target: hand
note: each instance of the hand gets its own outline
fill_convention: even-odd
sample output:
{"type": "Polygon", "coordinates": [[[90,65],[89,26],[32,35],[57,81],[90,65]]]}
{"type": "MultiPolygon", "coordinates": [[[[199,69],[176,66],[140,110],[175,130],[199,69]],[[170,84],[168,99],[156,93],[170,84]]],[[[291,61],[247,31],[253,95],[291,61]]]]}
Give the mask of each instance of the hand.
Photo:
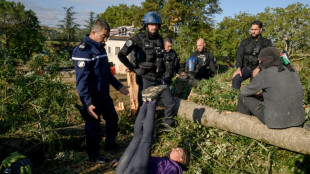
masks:
{"type": "Polygon", "coordinates": [[[124,95],[127,95],[128,97],[129,93],[128,88],[130,87],[127,86],[123,86],[123,87],[119,89],[120,93],[124,95]]]}
{"type": "Polygon", "coordinates": [[[118,164],[118,161],[116,160],[115,160],[111,161],[111,163],[109,165],[110,168],[116,168],[118,164]]]}
{"type": "Polygon", "coordinates": [[[126,68],[125,70],[126,72],[130,72],[130,69],[126,68]]]}
{"type": "Polygon", "coordinates": [[[91,106],[88,106],[87,110],[90,115],[96,119],[98,119],[98,117],[94,111],[95,107],[94,105],[89,105],[91,106]]]}
{"type": "Polygon", "coordinates": [[[261,69],[257,68],[255,69],[254,69],[252,74],[253,78],[261,71],[259,70],[261,69]]]}
{"type": "Polygon", "coordinates": [[[240,74],[241,77],[242,75],[241,68],[238,68],[234,73],[232,78],[233,78],[237,75],[240,74]]]}
{"type": "Polygon", "coordinates": [[[143,70],[145,69],[138,68],[134,69],[134,73],[135,71],[136,75],[140,76],[144,75],[145,71],[143,70]]]}

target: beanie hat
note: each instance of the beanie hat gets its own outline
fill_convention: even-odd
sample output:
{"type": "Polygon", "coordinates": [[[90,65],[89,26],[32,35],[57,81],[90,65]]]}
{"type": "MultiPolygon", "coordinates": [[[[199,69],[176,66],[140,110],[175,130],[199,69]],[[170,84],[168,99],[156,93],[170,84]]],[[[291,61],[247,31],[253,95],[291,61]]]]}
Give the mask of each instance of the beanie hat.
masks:
{"type": "Polygon", "coordinates": [[[280,58],[280,54],[278,50],[276,48],[272,47],[268,47],[264,49],[263,49],[258,56],[258,58],[262,61],[259,64],[260,69],[266,69],[273,66],[279,66],[284,63],[282,61],[280,58]]]}

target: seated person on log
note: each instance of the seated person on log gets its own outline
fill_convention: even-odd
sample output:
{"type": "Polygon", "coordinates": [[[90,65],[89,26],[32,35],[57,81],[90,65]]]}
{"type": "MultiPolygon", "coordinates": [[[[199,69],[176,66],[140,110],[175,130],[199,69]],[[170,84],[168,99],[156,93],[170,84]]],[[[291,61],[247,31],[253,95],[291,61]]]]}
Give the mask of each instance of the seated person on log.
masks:
{"type": "Polygon", "coordinates": [[[168,155],[168,157],[151,157],[151,153],[152,141],[155,123],[156,98],[164,91],[167,86],[165,85],[161,85],[157,86],[152,86],[142,91],[142,98],[144,102],[140,109],[135,122],[134,131],[134,137],[125,151],[119,161],[113,160],[110,164],[111,168],[117,166],[116,170],[116,174],[134,174],[136,173],[141,174],[145,174],[149,173],[154,174],[162,174],[166,173],[173,174],[178,174],[182,173],[182,167],[188,166],[189,159],[186,151],[182,148],[173,148],[168,155]]]}
{"type": "Polygon", "coordinates": [[[284,64],[279,52],[274,47],[267,47],[261,51],[258,57],[259,59],[259,67],[261,70],[249,84],[242,89],[238,97],[238,103],[237,112],[255,116],[263,123],[269,127],[267,128],[280,129],[302,126],[305,120],[305,112],[303,106],[303,88],[296,70],[289,65],[291,64],[284,64]],[[257,94],[261,89],[263,93],[257,94]]]}

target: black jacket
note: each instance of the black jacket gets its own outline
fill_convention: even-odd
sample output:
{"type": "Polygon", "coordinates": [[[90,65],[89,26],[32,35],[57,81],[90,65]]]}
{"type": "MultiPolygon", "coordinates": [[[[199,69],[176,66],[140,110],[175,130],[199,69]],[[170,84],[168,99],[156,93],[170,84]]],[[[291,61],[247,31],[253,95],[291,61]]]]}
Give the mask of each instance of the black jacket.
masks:
{"type": "Polygon", "coordinates": [[[177,56],[177,54],[172,48],[169,52],[165,52],[164,55],[164,72],[163,79],[169,84],[170,84],[173,77],[178,73],[179,73],[180,65],[179,60],[177,56]]]}
{"type": "Polygon", "coordinates": [[[205,48],[204,49],[201,53],[197,50],[191,54],[191,57],[196,57],[198,61],[198,62],[195,68],[196,73],[195,76],[196,79],[206,78],[213,77],[216,71],[216,60],[213,54],[205,48]]]}
{"type": "Polygon", "coordinates": [[[255,69],[258,65],[258,55],[261,50],[268,47],[272,47],[272,43],[269,39],[263,38],[261,35],[260,38],[259,37],[258,41],[254,41],[252,37],[250,37],[241,41],[240,46],[239,44],[236,60],[236,67],[239,68],[247,67],[251,70],[255,69]]]}
{"type": "Polygon", "coordinates": [[[128,40],[126,42],[118,54],[119,59],[126,67],[132,71],[136,68],[139,68],[142,62],[146,62],[153,63],[155,68],[153,68],[153,70],[148,71],[147,70],[143,76],[154,76],[156,67],[157,56],[158,52],[161,52],[162,59],[163,57],[163,41],[162,37],[158,34],[152,35],[148,34],[150,33],[146,31],[144,32],[140,32],[138,33],[128,40]],[[127,57],[133,50],[135,55],[135,60],[134,62],[130,62],[127,58],[127,57]]]}

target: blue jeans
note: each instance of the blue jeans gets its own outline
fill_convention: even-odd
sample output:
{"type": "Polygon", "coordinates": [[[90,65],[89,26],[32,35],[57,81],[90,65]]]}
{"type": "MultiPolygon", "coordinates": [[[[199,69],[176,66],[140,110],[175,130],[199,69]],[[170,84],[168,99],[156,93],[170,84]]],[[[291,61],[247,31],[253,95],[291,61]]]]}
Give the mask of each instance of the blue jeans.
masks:
{"type": "Polygon", "coordinates": [[[144,174],[148,173],[149,169],[149,165],[151,154],[152,140],[154,131],[155,121],[155,115],[156,101],[151,101],[153,102],[143,103],[140,109],[137,117],[135,122],[134,131],[134,136],[131,142],[123,154],[118,163],[116,170],[116,174],[131,174],[135,173],[144,174]]]}

